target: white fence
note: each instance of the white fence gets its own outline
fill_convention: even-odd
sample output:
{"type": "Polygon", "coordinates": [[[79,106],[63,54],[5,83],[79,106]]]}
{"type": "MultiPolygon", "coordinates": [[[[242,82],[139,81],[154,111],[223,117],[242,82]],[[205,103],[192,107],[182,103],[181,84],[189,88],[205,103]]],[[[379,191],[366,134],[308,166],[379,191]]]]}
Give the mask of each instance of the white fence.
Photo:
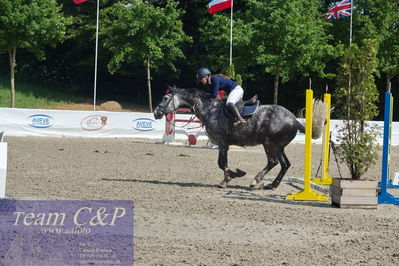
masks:
{"type": "MultiPolygon", "coordinates": [[[[166,122],[165,118],[156,121],[152,113],[118,112],[81,111],[35,109],[0,108],[0,131],[5,131],[6,136],[31,136],[54,137],[91,137],[114,138],[135,138],[162,139],[165,132],[165,126],[166,122]]],[[[192,116],[188,114],[177,114],[176,119],[180,122],[176,122],[175,139],[180,140],[187,140],[187,132],[194,134],[201,130],[200,139],[207,139],[204,129],[200,127],[198,123],[193,123],[186,125],[192,116]]],[[[399,146],[399,122],[393,122],[392,127],[392,145],[399,146]]],[[[339,120],[331,120],[332,139],[336,141],[337,132],[336,127],[343,122],[339,120]]],[[[296,143],[304,143],[305,139],[305,135],[299,132],[293,142],[296,143]]],[[[383,133],[383,121],[370,121],[370,124],[376,124],[383,133]]],[[[321,143],[321,138],[313,141],[315,143],[321,143]]],[[[381,133],[380,140],[381,146],[383,137],[381,133]]]]}
{"type": "Polygon", "coordinates": [[[55,137],[91,137],[114,138],[144,138],[153,139],[162,138],[165,128],[165,119],[155,120],[153,114],[145,113],[119,112],[81,111],[49,110],[41,109],[0,108],[0,131],[5,131],[6,136],[32,136],[55,137]]]}

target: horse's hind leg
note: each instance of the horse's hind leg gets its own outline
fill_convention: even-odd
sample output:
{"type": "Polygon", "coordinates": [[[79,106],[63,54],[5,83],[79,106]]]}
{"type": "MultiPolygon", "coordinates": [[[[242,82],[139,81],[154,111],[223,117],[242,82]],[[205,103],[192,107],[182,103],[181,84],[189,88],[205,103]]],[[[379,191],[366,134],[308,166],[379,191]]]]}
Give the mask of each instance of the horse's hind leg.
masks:
{"type": "Polygon", "coordinates": [[[273,145],[267,144],[263,144],[266,153],[268,162],[265,168],[256,175],[250,186],[251,191],[253,189],[259,188],[259,185],[263,179],[266,174],[274,167],[278,164],[278,159],[276,155],[275,147],[273,145]]]}
{"type": "Polygon", "coordinates": [[[264,185],[264,189],[273,189],[277,188],[282,180],[282,179],[291,165],[290,161],[288,159],[284,151],[284,148],[280,148],[282,149],[276,149],[276,154],[281,166],[281,169],[274,181],[272,183],[265,186],[264,185]]]}

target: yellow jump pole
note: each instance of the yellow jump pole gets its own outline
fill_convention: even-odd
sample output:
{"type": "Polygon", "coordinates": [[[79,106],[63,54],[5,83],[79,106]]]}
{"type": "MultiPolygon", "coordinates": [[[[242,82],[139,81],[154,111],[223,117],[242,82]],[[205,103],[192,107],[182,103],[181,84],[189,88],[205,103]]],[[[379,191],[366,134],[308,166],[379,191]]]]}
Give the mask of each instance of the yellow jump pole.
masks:
{"type": "Polygon", "coordinates": [[[310,181],[311,177],[312,143],[312,123],[313,101],[313,91],[309,88],[306,92],[306,113],[305,120],[306,118],[305,137],[305,152],[304,175],[304,189],[297,193],[291,193],[286,196],[286,200],[311,201],[329,201],[328,195],[319,194],[311,189],[310,181]]]}
{"type": "Polygon", "coordinates": [[[330,129],[330,121],[331,99],[331,94],[328,93],[324,94],[324,101],[327,105],[327,111],[325,129],[323,136],[323,147],[322,168],[322,176],[315,179],[312,179],[312,182],[316,184],[323,185],[331,185],[332,183],[332,179],[330,175],[329,177],[329,161],[330,129]]]}

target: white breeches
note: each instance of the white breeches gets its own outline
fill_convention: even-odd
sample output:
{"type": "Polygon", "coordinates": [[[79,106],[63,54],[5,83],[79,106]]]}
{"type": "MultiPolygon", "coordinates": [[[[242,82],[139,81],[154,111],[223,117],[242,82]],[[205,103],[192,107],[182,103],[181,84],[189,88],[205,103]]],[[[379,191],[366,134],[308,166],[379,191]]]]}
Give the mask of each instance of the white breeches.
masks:
{"type": "Polygon", "coordinates": [[[229,94],[227,98],[226,104],[231,103],[235,104],[240,101],[243,97],[244,91],[241,86],[237,85],[229,94]]]}

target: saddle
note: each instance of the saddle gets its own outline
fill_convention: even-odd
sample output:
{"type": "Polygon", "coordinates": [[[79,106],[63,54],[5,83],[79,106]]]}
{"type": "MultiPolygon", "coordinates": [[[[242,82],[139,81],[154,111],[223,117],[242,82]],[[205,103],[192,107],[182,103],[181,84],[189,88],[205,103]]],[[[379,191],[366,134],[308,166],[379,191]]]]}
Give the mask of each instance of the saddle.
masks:
{"type": "MultiPolygon", "coordinates": [[[[243,118],[246,118],[252,116],[257,110],[260,105],[260,102],[257,95],[256,95],[252,97],[252,98],[245,101],[240,101],[236,103],[236,106],[240,113],[243,118]]],[[[235,118],[235,117],[228,108],[227,109],[225,105],[224,112],[225,116],[231,119],[235,118]]]]}
{"type": "Polygon", "coordinates": [[[237,109],[240,111],[241,116],[246,117],[248,117],[254,114],[258,108],[260,104],[257,94],[250,99],[246,101],[241,101],[237,103],[236,104],[237,109]]]}

